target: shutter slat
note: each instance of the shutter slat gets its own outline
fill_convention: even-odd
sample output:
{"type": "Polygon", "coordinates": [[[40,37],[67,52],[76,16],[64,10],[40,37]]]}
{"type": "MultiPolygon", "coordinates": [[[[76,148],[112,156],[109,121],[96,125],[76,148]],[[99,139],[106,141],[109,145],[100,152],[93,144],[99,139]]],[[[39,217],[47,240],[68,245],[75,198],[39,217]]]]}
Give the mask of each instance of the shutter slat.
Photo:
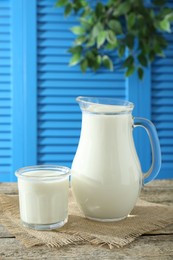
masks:
{"type": "Polygon", "coordinates": [[[11,147],[11,140],[10,139],[6,140],[1,137],[0,136],[1,146],[0,144],[0,149],[8,149],[6,148],[10,149],[11,147]],[[2,138],[2,139],[1,140],[1,138],[2,138]]]}
{"type": "Polygon", "coordinates": [[[173,73],[173,67],[172,69],[173,64],[172,64],[169,66],[165,67],[165,65],[159,66],[157,66],[157,67],[153,69],[153,74],[156,73],[157,74],[164,73],[166,79],[169,75],[169,74],[173,73]]]}
{"type": "Polygon", "coordinates": [[[10,62],[9,64],[10,61],[11,60],[6,58],[6,59],[1,58],[0,61],[0,65],[1,67],[6,66],[10,67],[10,62]]]}
{"type": "MultiPolygon", "coordinates": [[[[10,51],[10,44],[8,40],[6,41],[2,41],[2,40],[1,38],[0,46],[0,50],[6,51],[4,50],[9,51],[10,51]]],[[[3,24],[2,26],[4,26],[3,24]]]]}
{"type": "Polygon", "coordinates": [[[39,136],[42,137],[62,137],[60,136],[65,137],[65,136],[78,137],[79,135],[79,130],[69,129],[55,129],[57,130],[51,129],[47,129],[45,130],[39,130],[39,136]]]}
{"type": "Polygon", "coordinates": [[[75,81],[75,87],[73,84],[69,84],[69,82],[67,79],[66,81],[60,80],[58,82],[54,80],[41,80],[38,82],[40,89],[49,88],[55,88],[62,89],[66,88],[68,90],[72,88],[75,89],[81,89],[85,88],[90,89],[103,89],[107,88],[108,90],[112,88],[116,89],[116,93],[118,91],[120,91],[124,97],[124,92],[123,88],[124,84],[121,80],[116,80],[115,82],[107,80],[108,81],[102,81],[102,83],[101,84],[99,80],[95,80],[94,82],[94,84],[92,79],[86,79],[88,80],[79,81],[75,81]],[[106,83],[109,82],[109,84],[106,83]]]}
{"type": "MultiPolygon", "coordinates": [[[[68,90],[59,89],[58,91],[54,89],[48,88],[41,89],[39,89],[38,93],[39,97],[47,96],[54,96],[52,97],[58,96],[63,98],[64,97],[74,97],[74,102],[76,97],[80,95],[87,95],[88,97],[89,92],[87,88],[82,89],[70,89],[67,91],[68,90]]],[[[96,89],[91,89],[90,93],[91,93],[92,96],[98,96],[102,97],[103,96],[110,97],[122,95],[122,91],[118,90],[117,93],[117,95],[115,95],[115,90],[113,89],[103,89],[100,91],[96,89]]],[[[73,83],[74,85],[75,83],[75,82],[73,83]]],[[[70,83],[72,84],[72,82],[70,83]]]]}
{"type": "Polygon", "coordinates": [[[166,145],[168,146],[164,145],[162,148],[162,155],[165,154],[172,154],[172,146],[166,145]]]}
{"type": "Polygon", "coordinates": [[[161,148],[164,146],[170,146],[173,150],[173,139],[171,138],[166,138],[160,137],[159,140],[160,140],[161,148]]]}
{"type": "Polygon", "coordinates": [[[1,24],[0,29],[0,33],[5,34],[10,34],[10,30],[9,26],[2,26],[1,24]]]}
{"type": "Polygon", "coordinates": [[[45,161],[51,161],[49,160],[56,162],[58,160],[64,161],[67,162],[71,161],[73,158],[73,154],[66,153],[64,154],[55,154],[51,153],[53,154],[43,154],[45,155],[39,154],[40,160],[45,161]]]}
{"type": "Polygon", "coordinates": [[[172,114],[173,112],[173,110],[172,103],[168,101],[168,103],[164,102],[163,101],[163,105],[165,105],[165,106],[164,108],[159,106],[160,105],[156,106],[152,106],[152,110],[153,109],[155,110],[155,114],[153,111],[153,115],[156,115],[161,113],[165,115],[172,114]]]}
{"type": "MultiPolygon", "coordinates": [[[[0,48],[0,56],[3,60],[3,58],[8,58],[9,59],[10,58],[10,54],[9,50],[4,49],[6,50],[1,50],[0,48]]],[[[0,32],[1,34],[1,30],[0,32]]]]}
{"type": "MultiPolygon", "coordinates": [[[[38,79],[41,80],[58,80],[56,81],[64,79],[65,81],[67,77],[69,81],[69,79],[72,80],[84,80],[84,75],[79,71],[74,73],[69,70],[67,75],[67,72],[63,72],[53,73],[47,72],[42,74],[42,73],[39,74],[38,79]]],[[[97,74],[89,73],[88,75],[89,77],[93,77],[95,81],[95,79],[102,80],[106,81],[105,75],[103,74],[97,74]]],[[[122,79],[122,72],[121,74],[117,74],[116,76],[112,74],[108,74],[109,76],[109,81],[111,80],[122,79]]]]}
{"type": "MultiPolygon", "coordinates": [[[[66,63],[65,64],[63,59],[63,62],[60,58],[59,63],[50,65],[43,65],[38,67],[38,71],[41,72],[58,72],[56,73],[63,72],[67,72],[71,74],[72,73],[81,73],[81,71],[79,71],[79,67],[76,66],[70,67],[67,66],[67,62],[68,62],[69,58],[68,59],[66,63]]],[[[104,73],[104,70],[100,70],[99,74],[104,73]]],[[[123,73],[121,72],[120,72],[121,74],[123,73]]]]}
{"type": "Polygon", "coordinates": [[[43,106],[39,106],[38,108],[40,112],[41,113],[46,112],[44,113],[49,112],[47,113],[52,112],[57,112],[55,111],[62,112],[68,112],[70,110],[72,112],[78,112],[78,107],[75,105],[45,105],[43,106]]]}
{"type": "MultiPolygon", "coordinates": [[[[173,73],[171,74],[166,74],[165,76],[165,73],[161,74],[162,73],[156,73],[158,74],[153,73],[153,77],[155,78],[155,82],[160,82],[161,81],[165,83],[165,79],[167,81],[173,82],[173,73]]],[[[168,69],[169,71],[169,68],[168,69]]]]}
{"type": "Polygon", "coordinates": [[[57,112],[51,113],[45,112],[47,113],[40,113],[40,112],[38,113],[39,123],[43,120],[43,121],[56,120],[60,121],[64,119],[64,118],[68,121],[73,120],[77,120],[79,117],[81,113],[80,112],[76,113],[72,112],[74,113],[67,112],[69,113],[58,113],[58,110],[57,112]]]}
{"type": "MultiPolygon", "coordinates": [[[[62,23],[62,22],[64,18],[63,19],[63,14],[59,12],[58,14],[58,11],[60,10],[56,9],[57,13],[47,14],[44,15],[43,13],[43,15],[39,14],[38,17],[38,22],[41,23],[41,22],[44,23],[42,22],[46,23],[44,22],[53,23],[57,23],[57,27],[60,26],[59,22],[62,23]]],[[[72,16],[68,18],[68,22],[74,21],[72,20],[74,19],[72,16]]]]}
{"type": "Polygon", "coordinates": [[[152,90],[158,90],[159,91],[165,89],[166,90],[170,89],[172,92],[172,87],[173,85],[171,81],[169,82],[167,79],[166,83],[166,85],[164,81],[162,82],[157,81],[155,76],[152,80],[152,90]]]}
{"type": "Polygon", "coordinates": [[[168,97],[169,98],[173,97],[173,90],[169,89],[171,90],[167,89],[169,90],[165,89],[163,89],[159,91],[157,90],[153,90],[152,92],[152,96],[153,100],[158,98],[162,98],[163,96],[167,98],[168,97]]]}
{"type": "Polygon", "coordinates": [[[170,139],[171,136],[173,139],[173,133],[172,129],[170,130],[166,130],[168,129],[159,131],[159,137],[161,138],[162,137],[166,139],[170,139]]]}
{"type": "Polygon", "coordinates": [[[153,120],[152,118],[152,120],[156,125],[157,128],[157,122],[164,122],[165,124],[166,127],[167,122],[172,122],[172,120],[173,116],[171,112],[171,114],[165,112],[164,114],[157,113],[157,111],[156,111],[152,113],[153,120]]]}
{"type": "Polygon", "coordinates": [[[165,125],[165,122],[163,122],[161,121],[162,122],[157,122],[157,129],[161,129],[160,130],[167,128],[168,129],[173,129],[173,120],[171,121],[167,121],[165,125]]]}
{"type": "Polygon", "coordinates": [[[0,157],[2,158],[6,157],[4,158],[8,157],[6,158],[11,157],[12,153],[10,149],[2,149],[4,150],[0,149],[0,157]]]}
{"type": "Polygon", "coordinates": [[[78,129],[76,130],[80,129],[81,122],[79,121],[81,120],[75,121],[73,120],[71,125],[70,123],[72,122],[66,121],[45,121],[45,122],[43,121],[39,122],[39,129],[62,129],[69,128],[69,124],[70,125],[70,129],[78,129]]]}
{"type": "Polygon", "coordinates": [[[11,166],[6,165],[2,165],[1,163],[0,168],[1,175],[2,174],[8,175],[11,170],[11,166]]]}
{"type": "Polygon", "coordinates": [[[153,108],[157,108],[157,111],[160,111],[161,108],[162,110],[165,109],[165,112],[168,112],[170,108],[170,112],[172,110],[173,100],[173,98],[163,97],[158,99],[157,98],[153,98],[153,108]],[[160,107],[160,105],[165,106],[164,108],[162,107],[160,107]]]}
{"type": "Polygon", "coordinates": [[[60,138],[56,137],[58,138],[49,137],[41,138],[39,137],[38,141],[39,143],[39,147],[42,147],[43,145],[48,146],[53,146],[57,145],[55,146],[64,145],[70,145],[68,146],[74,145],[75,148],[76,146],[76,145],[79,140],[79,138],[69,137],[63,138],[65,139],[60,138]]]}
{"type": "Polygon", "coordinates": [[[11,108],[0,108],[0,115],[10,116],[11,114],[11,108]]]}
{"type": "Polygon", "coordinates": [[[39,33],[51,33],[51,37],[50,36],[46,36],[46,37],[50,37],[50,38],[54,37],[56,38],[57,36],[57,32],[63,31],[61,32],[68,31],[69,31],[69,28],[74,26],[75,24],[76,26],[76,22],[70,21],[68,19],[66,20],[62,20],[58,22],[58,26],[57,27],[57,23],[44,23],[38,22],[38,36],[39,38],[41,34],[39,33]]]}
{"type": "Polygon", "coordinates": [[[46,146],[40,147],[39,155],[40,153],[40,155],[43,154],[56,154],[67,153],[72,153],[74,154],[76,150],[77,149],[73,146],[70,147],[70,152],[69,151],[69,145],[60,146],[60,145],[58,146],[46,146]]]}

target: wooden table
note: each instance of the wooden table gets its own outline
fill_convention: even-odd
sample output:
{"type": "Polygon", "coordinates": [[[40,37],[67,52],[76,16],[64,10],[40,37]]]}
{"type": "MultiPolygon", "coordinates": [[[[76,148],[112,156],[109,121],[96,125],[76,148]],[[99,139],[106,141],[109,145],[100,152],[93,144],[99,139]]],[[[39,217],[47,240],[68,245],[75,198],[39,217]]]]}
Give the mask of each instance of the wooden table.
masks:
{"type": "MultiPolygon", "coordinates": [[[[84,245],[66,246],[68,247],[50,249],[46,247],[34,247],[28,249],[21,245],[19,241],[16,240],[14,236],[10,235],[8,231],[0,224],[0,259],[42,259],[42,260],[46,259],[50,260],[59,259],[67,259],[94,260],[105,259],[109,260],[114,259],[127,259],[132,260],[139,259],[143,260],[148,259],[156,260],[155,259],[163,260],[161,259],[172,260],[173,258],[173,225],[169,226],[164,229],[146,234],[138,238],[134,242],[127,246],[123,248],[118,249],[116,248],[111,250],[107,248],[94,246],[88,244],[84,245]]],[[[154,202],[173,206],[173,181],[157,181],[152,182],[151,184],[144,188],[141,194],[141,198],[151,202],[154,202]]],[[[0,192],[8,194],[17,194],[17,187],[16,183],[0,183],[0,192]]]]}

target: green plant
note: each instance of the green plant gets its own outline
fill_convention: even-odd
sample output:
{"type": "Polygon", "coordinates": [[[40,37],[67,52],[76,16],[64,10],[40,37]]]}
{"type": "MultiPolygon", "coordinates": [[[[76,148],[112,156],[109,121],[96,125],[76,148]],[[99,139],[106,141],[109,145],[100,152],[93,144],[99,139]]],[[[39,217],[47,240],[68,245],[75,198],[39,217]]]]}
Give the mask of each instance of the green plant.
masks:
{"type": "Polygon", "coordinates": [[[96,71],[103,66],[113,71],[120,67],[125,68],[125,75],[129,76],[137,70],[139,78],[143,79],[143,68],[148,66],[148,64],[154,60],[156,56],[164,57],[164,49],[168,46],[165,37],[160,33],[164,32],[171,33],[171,26],[170,24],[173,20],[173,8],[169,8],[165,6],[166,2],[165,0],[121,0],[97,1],[93,1],[95,4],[88,0],[58,0],[55,6],[64,8],[64,15],[76,14],[77,18],[79,21],[79,25],[70,29],[76,36],[74,44],[69,50],[72,55],[70,62],[71,66],[78,64],[80,64],[81,69],[84,73],[88,67],[96,71]],[[117,53],[119,57],[115,61],[115,54],[117,53]]]}

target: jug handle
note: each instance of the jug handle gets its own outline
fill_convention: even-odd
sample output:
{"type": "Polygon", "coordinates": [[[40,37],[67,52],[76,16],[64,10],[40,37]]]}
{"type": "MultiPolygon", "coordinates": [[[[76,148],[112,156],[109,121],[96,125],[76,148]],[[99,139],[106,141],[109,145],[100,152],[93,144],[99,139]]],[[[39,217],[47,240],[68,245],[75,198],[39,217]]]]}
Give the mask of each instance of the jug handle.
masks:
{"type": "Polygon", "coordinates": [[[154,125],[151,121],[144,118],[139,117],[135,117],[137,118],[134,118],[134,127],[143,127],[146,131],[148,135],[150,141],[152,156],[152,162],[150,167],[148,171],[143,174],[144,175],[143,180],[143,184],[146,184],[153,180],[157,175],[161,167],[161,152],[160,145],[156,129],[154,125]]]}

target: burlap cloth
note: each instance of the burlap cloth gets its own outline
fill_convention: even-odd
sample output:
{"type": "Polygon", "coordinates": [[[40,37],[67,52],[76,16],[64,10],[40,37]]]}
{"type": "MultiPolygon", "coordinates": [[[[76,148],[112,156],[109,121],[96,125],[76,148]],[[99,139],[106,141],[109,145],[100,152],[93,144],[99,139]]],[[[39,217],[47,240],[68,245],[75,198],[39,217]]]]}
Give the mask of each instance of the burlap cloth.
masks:
{"type": "Polygon", "coordinates": [[[117,222],[107,223],[92,221],[83,217],[76,204],[70,191],[69,200],[69,219],[67,224],[60,229],[49,231],[37,231],[23,227],[21,223],[19,213],[18,196],[0,194],[0,223],[6,227],[11,234],[12,234],[27,247],[42,245],[45,245],[51,247],[59,247],[72,244],[81,243],[91,243],[99,246],[106,245],[110,248],[115,247],[122,247],[128,244],[144,233],[162,228],[169,224],[173,223],[173,207],[160,205],[139,200],[136,205],[130,216],[124,220],[117,222]]]}

